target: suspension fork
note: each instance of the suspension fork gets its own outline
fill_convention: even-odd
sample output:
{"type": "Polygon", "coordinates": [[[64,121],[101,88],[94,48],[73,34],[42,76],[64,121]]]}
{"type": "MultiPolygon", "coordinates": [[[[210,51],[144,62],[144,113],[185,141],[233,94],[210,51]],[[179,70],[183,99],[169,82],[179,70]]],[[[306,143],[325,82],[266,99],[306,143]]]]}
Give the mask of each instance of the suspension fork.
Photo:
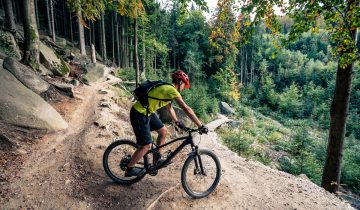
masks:
{"type": "Polygon", "coordinates": [[[195,156],[194,160],[195,162],[195,166],[198,173],[199,169],[200,169],[201,174],[205,176],[206,176],[206,174],[202,163],[201,156],[199,153],[198,146],[194,146],[194,152],[195,156]]]}

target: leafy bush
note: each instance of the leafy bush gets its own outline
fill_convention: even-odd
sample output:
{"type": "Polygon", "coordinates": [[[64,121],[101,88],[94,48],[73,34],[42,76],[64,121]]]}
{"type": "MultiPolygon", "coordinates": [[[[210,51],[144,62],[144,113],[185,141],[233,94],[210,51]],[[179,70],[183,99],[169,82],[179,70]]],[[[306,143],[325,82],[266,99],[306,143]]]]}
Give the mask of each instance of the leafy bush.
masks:
{"type": "Polygon", "coordinates": [[[16,57],[17,56],[15,50],[14,52],[14,48],[12,46],[13,42],[12,44],[10,34],[9,32],[5,32],[1,30],[0,31],[0,51],[4,52],[7,56],[14,57],[16,57]]]}
{"type": "Polygon", "coordinates": [[[341,182],[352,188],[356,193],[360,194],[360,145],[355,145],[355,146],[345,149],[344,154],[342,171],[341,178],[341,182]]]}
{"type": "Polygon", "coordinates": [[[283,140],[284,136],[283,134],[277,131],[275,131],[271,132],[268,136],[268,141],[273,144],[274,144],[282,140],[283,140]]]}
{"type": "Polygon", "coordinates": [[[135,69],[131,68],[126,68],[122,69],[118,69],[117,72],[117,76],[123,79],[124,80],[131,81],[135,81],[136,77],[136,74],[135,69]]]}
{"type": "Polygon", "coordinates": [[[303,104],[301,100],[302,94],[298,87],[293,83],[289,88],[284,91],[286,92],[281,93],[279,97],[279,110],[287,116],[292,117],[299,117],[301,116],[303,104]]]}
{"type": "Polygon", "coordinates": [[[235,151],[240,154],[249,154],[250,152],[251,145],[253,142],[253,140],[250,135],[247,134],[243,135],[238,131],[224,130],[222,134],[222,138],[225,144],[229,146],[228,147],[234,151],[235,151]]]}
{"type": "Polygon", "coordinates": [[[217,99],[210,96],[207,92],[207,87],[202,85],[193,84],[190,90],[185,90],[182,94],[183,97],[185,102],[191,107],[196,114],[197,116],[206,121],[209,120],[209,115],[218,113],[218,104],[219,104],[217,99]]]}

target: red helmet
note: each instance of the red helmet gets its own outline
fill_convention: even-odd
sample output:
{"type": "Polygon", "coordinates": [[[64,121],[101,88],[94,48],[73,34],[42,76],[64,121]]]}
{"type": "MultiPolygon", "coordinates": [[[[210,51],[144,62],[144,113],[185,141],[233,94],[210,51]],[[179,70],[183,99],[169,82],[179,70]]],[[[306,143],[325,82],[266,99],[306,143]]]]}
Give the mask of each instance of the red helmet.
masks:
{"type": "Polygon", "coordinates": [[[184,82],[185,83],[185,87],[183,88],[190,88],[190,83],[189,78],[183,71],[179,70],[174,72],[171,75],[172,79],[175,80],[180,80],[184,82]]]}

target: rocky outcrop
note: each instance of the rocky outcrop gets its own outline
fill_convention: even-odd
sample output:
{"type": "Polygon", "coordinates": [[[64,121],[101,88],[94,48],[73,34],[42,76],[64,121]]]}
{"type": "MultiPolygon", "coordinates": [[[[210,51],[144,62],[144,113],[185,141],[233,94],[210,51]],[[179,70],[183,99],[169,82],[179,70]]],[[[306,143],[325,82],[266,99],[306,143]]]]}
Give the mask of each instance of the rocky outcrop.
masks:
{"type": "Polygon", "coordinates": [[[38,72],[41,76],[45,76],[48,75],[53,76],[54,74],[48,69],[43,65],[41,63],[39,66],[38,72]]]}
{"type": "Polygon", "coordinates": [[[13,56],[17,58],[21,58],[21,55],[20,50],[14,37],[11,33],[6,31],[0,30],[0,43],[2,47],[0,47],[0,50],[2,50],[9,56],[13,56]],[[4,47],[7,49],[2,49],[4,47]]]}
{"type": "Polygon", "coordinates": [[[68,125],[57,111],[47,103],[38,95],[33,92],[27,88],[19,81],[8,71],[0,67],[0,119],[7,123],[13,124],[13,125],[44,130],[48,130],[53,131],[65,129],[69,126],[68,125]]]}
{"type": "Polygon", "coordinates": [[[40,61],[47,69],[51,70],[54,74],[59,76],[63,76],[69,73],[70,72],[70,68],[68,66],[61,57],[56,54],[53,50],[44,44],[42,43],[40,43],[40,61]]]}
{"type": "Polygon", "coordinates": [[[52,85],[56,86],[54,87],[61,91],[65,92],[65,94],[71,97],[74,97],[74,86],[72,84],[68,84],[59,82],[52,82],[52,85]]]}
{"type": "Polygon", "coordinates": [[[220,110],[221,114],[228,115],[235,114],[235,110],[231,107],[230,106],[230,105],[225,102],[220,102],[220,110]]]}
{"type": "Polygon", "coordinates": [[[21,83],[34,92],[38,94],[44,93],[45,92],[50,88],[50,84],[49,84],[38,76],[31,68],[24,65],[12,58],[8,57],[6,57],[3,62],[3,67],[14,75],[21,83]]]}
{"type": "Polygon", "coordinates": [[[85,66],[87,73],[82,77],[81,81],[86,84],[88,84],[99,81],[104,81],[106,80],[106,76],[109,72],[109,68],[102,64],[94,64],[90,63],[92,64],[88,64],[85,66]]]}
{"type": "MultiPolygon", "coordinates": [[[[173,107],[175,111],[177,117],[179,121],[182,121],[186,126],[190,126],[191,122],[191,121],[187,116],[185,112],[181,109],[179,108],[173,107]]],[[[164,123],[171,123],[172,121],[171,117],[170,116],[166,107],[163,107],[158,110],[157,109],[158,116],[159,114],[159,119],[164,123]]]]}

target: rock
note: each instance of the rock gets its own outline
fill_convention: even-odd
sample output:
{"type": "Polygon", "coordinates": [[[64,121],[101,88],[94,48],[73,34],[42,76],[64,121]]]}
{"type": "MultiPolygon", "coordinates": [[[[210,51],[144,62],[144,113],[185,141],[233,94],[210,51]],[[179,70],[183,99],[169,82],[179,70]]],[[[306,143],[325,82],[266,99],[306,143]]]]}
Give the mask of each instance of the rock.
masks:
{"type": "Polygon", "coordinates": [[[75,87],[79,86],[80,84],[80,82],[78,80],[74,79],[70,81],[70,85],[71,84],[75,87]]]}
{"type": "Polygon", "coordinates": [[[60,47],[64,47],[63,48],[67,46],[67,40],[63,38],[59,37],[56,37],[56,44],[60,46],[60,47]]]}
{"type": "Polygon", "coordinates": [[[227,126],[233,128],[239,128],[240,127],[242,122],[240,121],[229,121],[228,123],[227,121],[227,126]]]}
{"type": "Polygon", "coordinates": [[[0,150],[7,148],[12,148],[16,146],[17,145],[16,142],[5,135],[0,133],[0,150]]]}
{"type": "Polygon", "coordinates": [[[235,114],[235,110],[231,107],[230,106],[230,105],[225,102],[220,102],[220,108],[221,114],[228,115],[235,114]]]}
{"type": "Polygon", "coordinates": [[[38,72],[41,76],[45,76],[48,75],[53,76],[54,74],[48,69],[43,65],[41,64],[40,63],[38,72]]]}
{"type": "MultiPolygon", "coordinates": [[[[186,113],[181,109],[179,108],[173,107],[177,116],[178,120],[183,122],[186,126],[189,126],[191,124],[191,120],[187,117],[186,113]]],[[[165,123],[171,123],[172,121],[172,120],[168,112],[166,107],[163,107],[158,110],[157,111],[160,120],[165,123]]]]}
{"type": "Polygon", "coordinates": [[[1,48],[5,51],[3,52],[9,56],[15,57],[17,58],[21,58],[21,55],[20,50],[14,37],[10,32],[6,31],[0,30],[0,42],[3,43],[2,46],[7,46],[6,47],[4,50],[3,47],[1,48]]]}
{"type": "Polygon", "coordinates": [[[99,90],[99,92],[98,90],[99,94],[104,94],[105,95],[109,93],[105,90],[99,90]]]}
{"type": "Polygon", "coordinates": [[[0,59],[2,59],[2,60],[6,57],[7,57],[4,53],[0,51],[0,59]]]}
{"type": "Polygon", "coordinates": [[[14,75],[21,83],[34,92],[38,94],[40,94],[47,91],[50,87],[50,85],[45,81],[38,76],[31,68],[24,65],[12,58],[8,57],[6,57],[3,63],[4,68],[6,69],[14,75]]]}
{"type": "MultiPolygon", "coordinates": [[[[93,63],[86,65],[85,67],[87,71],[87,72],[82,78],[83,80],[88,82],[89,83],[93,83],[99,81],[105,81],[106,79],[106,77],[109,71],[109,68],[102,64],[96,63],[98,64],[91,64],[93,63]]],[[[86,84],[85,81],[84,83],[86,84]]]]}
{"type": "Polygon", "coordinates": [[[55,75],[59,76],[63,76],[69,73],[70,72],[70,68],[68,66],[63,60],[63,59],[54,52],[54,50],[53,50],[41,42],[40,43],[40,61],[44,66],[52,71],[55,75]]]}
{"type": "Polygon", "coordinates": [[[108,103],[100,103],[100,107],[109,108],[112,106],[108,103]]]}
{"type": "Polygon", "coordinates": [[[78,65],[85,66],[91,63],[91,61],[88,56],[79,54],[80,53],[76,53],[73,59],[73,63],[80,64],[78,65]]]}
{"type": "Polygon", "coordinates": [[[16,152],[18,154],[23,155],[27,154],[27,151],[26,151],[22,149],[17,149],[16,152]]]}
{"type": "Polygon", "coordinates": [[[301,174],[299,175],[298,176],[298,177],[306,180],[310,180],[309,179],[305,174],[301,174]]]}
{"type": "Polygon", "coordinates": [[[59,90],[65,92],[68,96],[73,97],[74,97],[74,86],[70,84],[63,83],[57,82],[53,82],[52,85],[53,85],[59,90]]]}
{"type": "Polygon", "coordinates": [[[19,126],[38,129],[54,131],[66,129],[68,125],[63,119],[59,113],[38,95],[28,89],[9,72],[0,67],[0,119],[7,123],[19,126]]]}

